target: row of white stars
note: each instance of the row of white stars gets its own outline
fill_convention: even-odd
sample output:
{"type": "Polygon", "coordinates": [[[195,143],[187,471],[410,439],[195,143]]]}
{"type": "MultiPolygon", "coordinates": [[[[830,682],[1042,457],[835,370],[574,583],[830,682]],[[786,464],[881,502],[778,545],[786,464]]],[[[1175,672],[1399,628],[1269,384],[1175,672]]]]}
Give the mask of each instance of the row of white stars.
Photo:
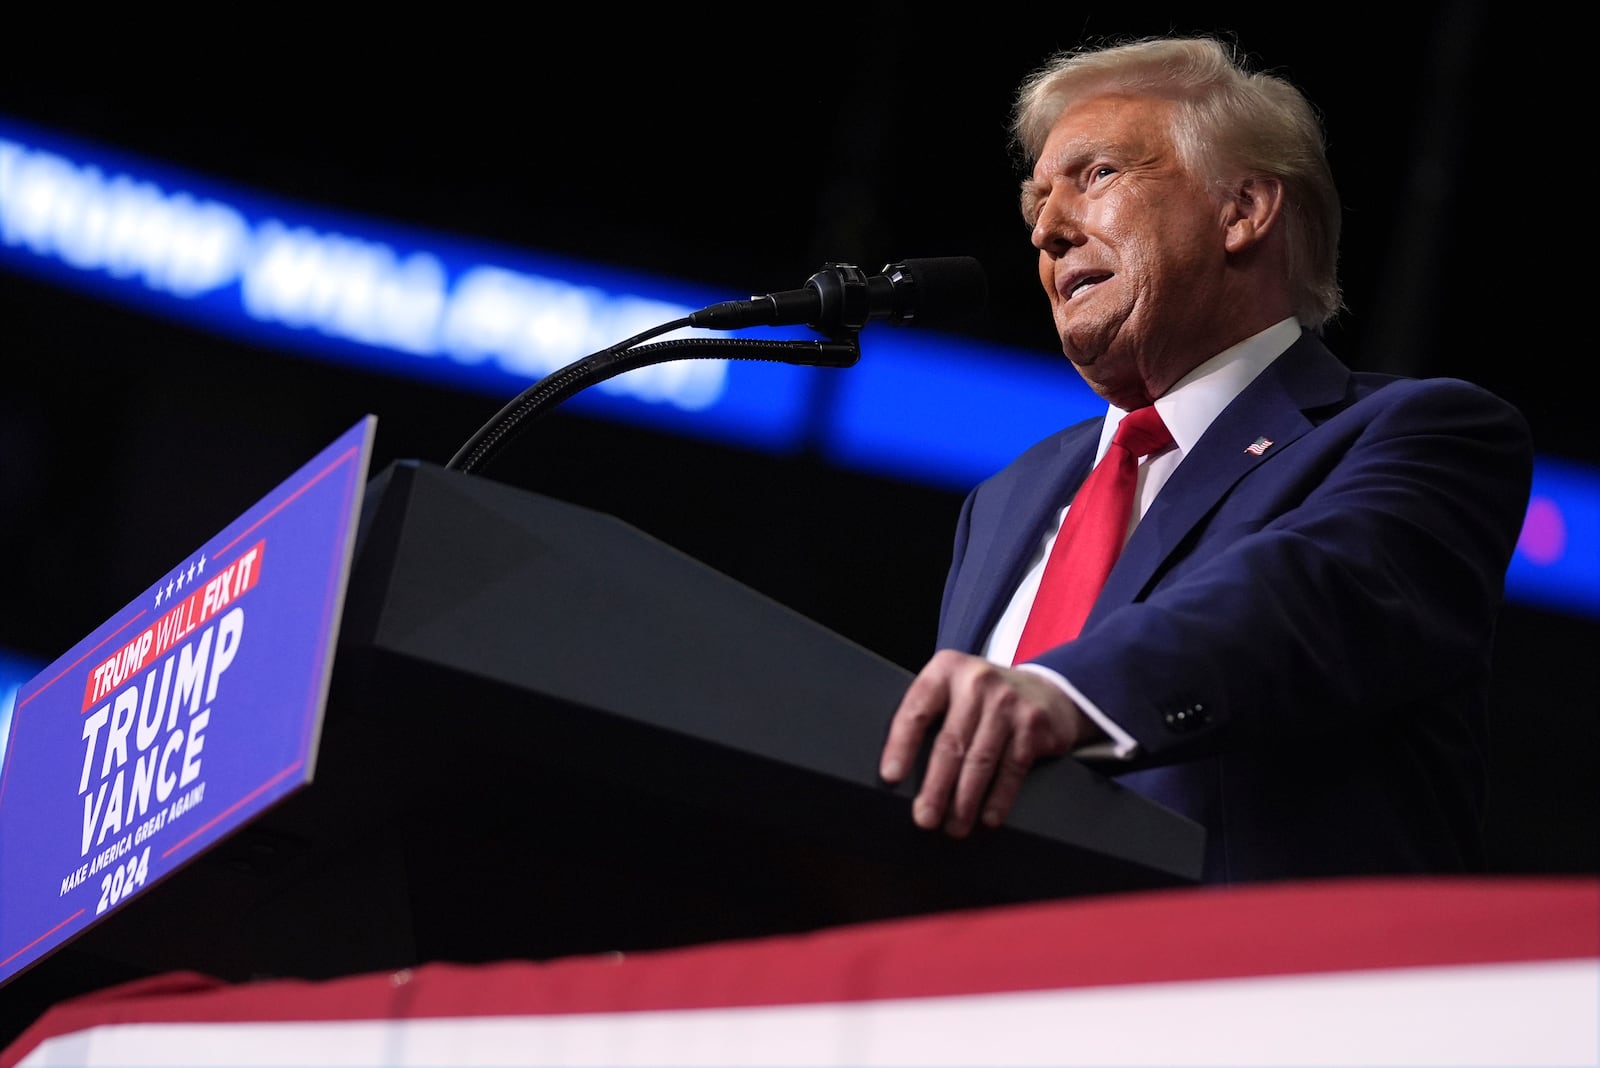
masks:
{"type": "Polygon", "coordinates": [[[206,558],[203,554],[197,561],[191,561],[186,570],[181,570],[162,587],[158,587],[155,600],[155,604],[158,608],[164,600],[171,600],[174,595],[175,590],[181,590],[187,584],[192,584],[198,574],[203,576],[206,562],[206,558]]]}

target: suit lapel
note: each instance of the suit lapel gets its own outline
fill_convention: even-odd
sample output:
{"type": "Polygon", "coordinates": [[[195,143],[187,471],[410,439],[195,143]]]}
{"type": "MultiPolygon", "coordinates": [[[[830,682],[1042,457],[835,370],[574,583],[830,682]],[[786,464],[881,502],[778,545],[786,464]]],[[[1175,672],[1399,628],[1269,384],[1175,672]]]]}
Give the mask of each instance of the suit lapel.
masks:
{"type": "Polygon", "coordinates": [[[990,484],[996,499],[982,501],[983,516],[973,516],[960,581],[946,615],[955,628],[940,644],[975,651],[980,648],[1012,596],[1057,510],[1067,503],[1089,473],[1104,419],[1086,420],[1060,433],[1051,444],[1023,457],[1007,474],[1014,476],[990,484]],[[1001,521],[985,521],[991,515],[1001,521]]]}
{"type": "Polygon", "coordinates": [[[1335,404],[1344,396],[1350,372],[1311,334],[1306,334],[1255,379],[1215,420],[1175,471],[1140,522],[1111,573],[1084,628],[1089,628],[1101,613],[1139,599],[1163,565],[1195,526],[1243,479],[1260,466],[1270,462],[1313,426],[1304,411],[1335,404]]]}

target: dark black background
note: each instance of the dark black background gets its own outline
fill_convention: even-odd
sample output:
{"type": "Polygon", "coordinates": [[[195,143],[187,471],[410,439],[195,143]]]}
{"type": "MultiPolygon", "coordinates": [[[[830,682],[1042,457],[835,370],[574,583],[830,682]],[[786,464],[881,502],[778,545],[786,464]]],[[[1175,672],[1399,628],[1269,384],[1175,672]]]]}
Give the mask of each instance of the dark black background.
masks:
{"type": "MultiPolygon", "coordinates": [[[[1114,14],[936,14],[908,4],[860,4],[848,12],[761,14],[716,7],[645,19],[569,11],[560,25],[382,20],[337,31],[301,25],[135,27],[111,46],[42,49],[0,69],[0,113],[269,193],[382,220],[702,282],[732,298],[798,286],[826,260],[876,265],[908,256],[973,255],[990,274],[990,304],[970,332],[1061,360],[1020,217],[1004,122],[1016,82],[1054,48],[1126,33],[1220,31],[1305,89],[1324,113],[1347,216],[1341,268],[1349,307],[1328,336],[1354,367],[1467,377],[1501,393],[1530,415],[1542,453],[1592,461],[1569,395],[1533,373],[1490,311],[1506,278],[1483,258],[1488,25],[1483,4],[1452,0],[1309,27],[1301,15],[1259,13],[1246,23],[1125,4],[1114,14]]],[[[375,469],[397,456],[443,461],[506,400],[342,367],[187,330],[9,273],[0,282],[6,556],[17,562],[0,642],[48,657],[65,647],[363,414],[380,417],[375,469]],[[69,577],[77,596],[55,595],[69,577]]],[[[774,460],[557,415],[517,449],[524,464],[496,475],[613,511],[908,664],[925,653],[956,500],[948,493],[864,478],[800,459],[774,460]]]]}
{"type": "MultiPolygon", "coordinates": [[[[397,15],[332,31],[320,24],[182,25],[109,34],[90,51],[64,23],[0,71],[0,113],[269,193],[378,219],[703,282],[734,297],[797,287],[824,262],[971,254],[987,266],[992,299],[970,332],[1060,360],[1017,201],[1005,126],[1012,89],[1051,50],[1110,35],[1218,30],[1306,90],[1323,111],[1347,213],[1341,270],[1349,306],[1328,337],[1353,367],[1471,378],[1522,407],[1543,454],[1600,463],[1566,393],[1529,371],[1532,356],[1508,350],[1515,322],[1498,308],[1505,263],[1489,268],[1484,251],[1502,172],[1485,4],[1449,0],[1325,16],[1205,5],[1177,19],[1155,4],[1117,4],[1116,12],[880,4],[773,12],[710,8],[651,15],[570,11],[559,20],[479,18],[468,9],[401,26],[397,15]]],[[[374,471],[403,456],[443,462],[505,400],[332,365],[183,328],[13,274],[0,274],[0,560],[0,645],[48,661],[89,631],[364,414],[379,416],[374,471]]],[[[910,668],[928,653],[958,495],[837,470],[807,457],[776,459],[555,413],[526,436],[513,477],[531,489],[611,512],[910,668]]],[[[1495,705],[1494,863],[1499,872],[1597,872],[1596,621],[1512,604],[1505,611],[1495,705]]]]}

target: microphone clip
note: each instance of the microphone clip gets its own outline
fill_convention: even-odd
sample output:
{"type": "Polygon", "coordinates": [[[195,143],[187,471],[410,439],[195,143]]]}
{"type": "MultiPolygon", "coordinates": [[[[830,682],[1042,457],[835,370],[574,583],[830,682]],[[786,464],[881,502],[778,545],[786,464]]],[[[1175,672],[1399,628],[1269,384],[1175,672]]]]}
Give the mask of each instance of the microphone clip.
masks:
{"type": "Polygon", "coordinates": [[[859,266],[847,263],[825,263],[822,268],[807,280],[806,286],[816,291],[818,298],[816,317],[806,325],[837,337],[840,333],[857,334],[872,318],[872,306],[868,276],[859,266]]]}

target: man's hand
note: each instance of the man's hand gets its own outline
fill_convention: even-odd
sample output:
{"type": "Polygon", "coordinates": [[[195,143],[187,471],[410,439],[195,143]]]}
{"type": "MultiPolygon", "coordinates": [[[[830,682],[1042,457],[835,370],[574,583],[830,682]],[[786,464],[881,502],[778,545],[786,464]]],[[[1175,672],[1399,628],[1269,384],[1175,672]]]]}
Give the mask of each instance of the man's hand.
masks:
{"type": "Polygon", "coordinates": [[[1064,754],[1102,733],[1060,688],[1037,674],[1004,667],[977,656],[946,650],[937,653],[911,683],[892,721],[880,763],[880,775],[891,784],[901,781],[909,772],[928,732],[937,726],[924,779],[913,804],[913,819],[926,830],[941,827],[954,838],[968,835],[980,814],[985,826],[999,826],[1008,815],[1028,771],[1039,759],[1064,754]]]}

